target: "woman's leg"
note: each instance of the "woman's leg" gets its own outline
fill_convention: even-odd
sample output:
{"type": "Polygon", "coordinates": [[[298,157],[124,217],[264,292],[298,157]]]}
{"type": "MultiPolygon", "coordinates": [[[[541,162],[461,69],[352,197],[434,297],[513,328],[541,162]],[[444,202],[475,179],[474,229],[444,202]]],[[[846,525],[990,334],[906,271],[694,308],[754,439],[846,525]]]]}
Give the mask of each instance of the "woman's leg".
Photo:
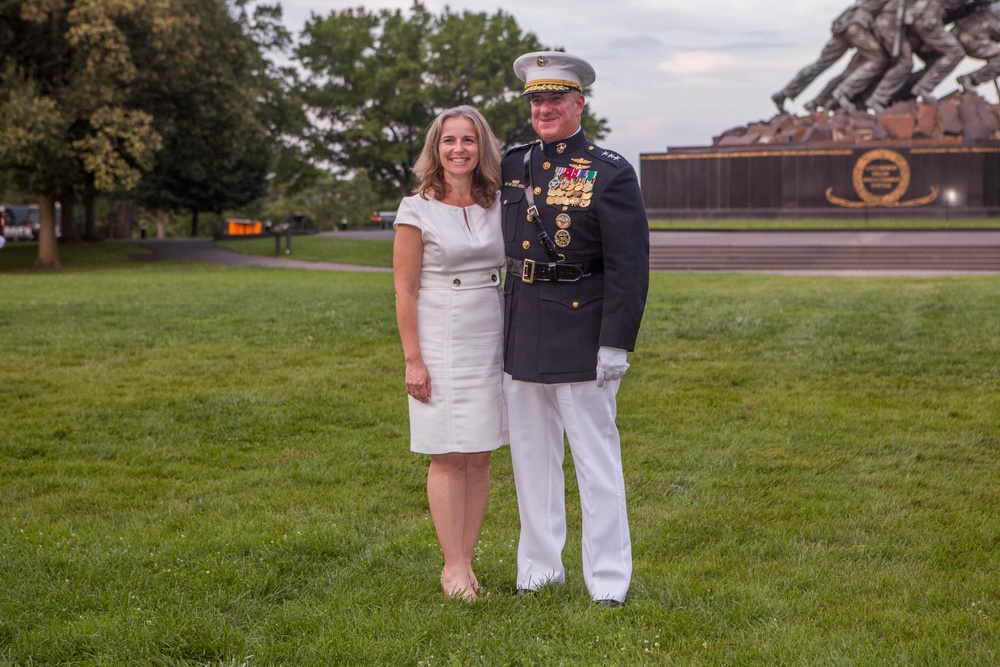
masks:
{"type": "Polygon", "coordinates": [[[472,561],[474,557],[474,550],[479,538],[481,528],[488,503],[490,487],[490,470],[491,452],[469,454],[466,466],[466,506],[463,541],[463,556],[468,565],[469,578],[474,590],[479,590],[479,583],[472,569],[472,561]]]}
{"type": "Polygon", "coordinates": [[[464,599],[473,599],[479,586],[471,565],[488,501],[490,480],[490,451],[472,454],[452,453],[432,456],[427,486],[429,504],[432,517],[445,560],[445,564],[441,577],[442,586],[447,594],[460,596],[464,599]]]}
{"type": "Polygon", "coordinates": [[[469,599],[475,596],[474,586],[469,577],[470,570],[465,555],[465,534],[467,482],[466,475],[468,454],[450,453],[432,456],[428,476],[427,489],[430,511],[445,560],[445,565],[441,575],[441,582],[446,594],[469,599]]]}

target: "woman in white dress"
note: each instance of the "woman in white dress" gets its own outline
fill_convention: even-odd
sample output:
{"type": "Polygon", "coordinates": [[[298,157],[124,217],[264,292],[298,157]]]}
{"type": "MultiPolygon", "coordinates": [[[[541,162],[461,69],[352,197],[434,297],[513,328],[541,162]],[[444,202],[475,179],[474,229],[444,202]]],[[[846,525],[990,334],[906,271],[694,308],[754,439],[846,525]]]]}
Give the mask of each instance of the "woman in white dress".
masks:
{"type": "Polygon", "coordinates": [[[500,182],[500,157],[498,144],[483,116],[473,107],[463,106],[442,112],[430,126],[421,155],[413,166],[418,182],[414,195],[402,200],[394,225],[396,229],[393,260],[397,319],[406,364],[405,377],[409,406],[411,450],[431,456],[427,486],[430,510],[445,561],[440,581],[446,595],[474,599],[480,587],[472,568],[473,555],[488,502],[491,451],[507,444],[501,361],[503,319],[500,271],[504,256],[498,197],[500,182]]]}

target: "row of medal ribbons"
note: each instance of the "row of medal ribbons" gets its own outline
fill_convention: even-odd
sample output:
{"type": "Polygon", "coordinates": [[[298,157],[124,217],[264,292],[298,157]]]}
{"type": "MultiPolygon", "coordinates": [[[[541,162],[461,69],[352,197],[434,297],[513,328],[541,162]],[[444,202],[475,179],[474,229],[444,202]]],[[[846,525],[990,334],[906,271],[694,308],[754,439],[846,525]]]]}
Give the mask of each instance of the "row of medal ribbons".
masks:
{"type": "Polygon", "coordinates": [[[593,193],[597,172],[593,170],[582,170],[569,167],[556,167],[553,178],[549,181],[546,204],[553,205],[588,207],[593,193]]]}

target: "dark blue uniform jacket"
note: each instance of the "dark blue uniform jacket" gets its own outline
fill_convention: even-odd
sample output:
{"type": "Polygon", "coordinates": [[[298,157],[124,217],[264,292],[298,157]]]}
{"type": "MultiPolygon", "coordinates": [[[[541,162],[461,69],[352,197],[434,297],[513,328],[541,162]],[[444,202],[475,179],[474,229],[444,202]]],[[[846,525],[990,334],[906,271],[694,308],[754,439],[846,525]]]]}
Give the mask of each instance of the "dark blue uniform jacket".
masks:
{"type": "Polygon", "coordinates": [[[519,274],[509,271],[505,281],[505,332],[504,370],[517,380],[546,383],[582,382],[595,379],[598,348],[603,345],[633,351],[645,304],[649,277],[649,239],[648,224],[636,174],[631,165],[618,154],[595,146],[581,131],[567,140],[548,144],[541,142],[513,148],[504,156],[502,193],[504,238],[507,258],[547,263],[552,261],[539,241],[536,228],[527,218],[526,186],[531,187],[542,224],[568,263],[603,260],[603,270],[574,282],[524,282],[519,274]],[[526,183],[524,155],[531,150],[530,186],[526,183]]]}

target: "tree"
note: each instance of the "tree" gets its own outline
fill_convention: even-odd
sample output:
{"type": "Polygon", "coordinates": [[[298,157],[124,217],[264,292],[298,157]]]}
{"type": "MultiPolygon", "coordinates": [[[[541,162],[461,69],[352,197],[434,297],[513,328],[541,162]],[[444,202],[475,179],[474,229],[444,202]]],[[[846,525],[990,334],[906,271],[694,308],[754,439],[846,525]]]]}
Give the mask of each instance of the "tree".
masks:
{"type": "Polygon", "coordinates": [[[104,193],[134,187],[161,145],[161,136],[152,128],[152,117],[134,104],[129,94],[137,72],[132,52],[152,44],[167,44],[176,39],[178,26],[171,0],[27,0],[23,2],[0,1],[0,170],[7,171],[18,188],[36,195],[40,212],[39,254],[34,268],[60,268],[55,226],[55,201],[85,180],[104,193]]]}
{"type": "MultiPolygon", "coordinates": [[[[527,104],[518,100],[524,85],[512,72],[512,62],[523,53],[545,49],[533,33],[522,33],[514,18],[500,10],[494,14],[444,11],[440,16],[432,16],[422,4],[414,3],[408,17],[398,10],[367,11],[362,8],[344,10],[308,21],[295,54],[307,77],[303,97],[315,122],[310,138],[314,158],[348,171],[367,172],[384,198],[397,198],[409,194],[412,183],[410,168],[421,150],[427,126],[442,109],[469,103],[481,109],[501,143],[507,146],[534,140],[527,104]]],[[[599,139],[607,129],[604,120],[594,118],[585,110],[585,126],[591,135],[599,139]]]]}
{"type": "Polygon", "coordinates": [[[165,67],[149,67],[139,95],[153,114],[157,130],[164,138],[164,145],[151,172],[141,182],[134,195],[146,207],[154,212],[187,210],[192,213],[191,235],[198,235],[199,212],[221,213],[226,209],[242,206],[264,195],[274,167],[282,133],[291,125],[296,113],[287,70],[279,70],[265,57],[264,50],[288,46],[289,35],[280,23],[281,11],[277,6],[258,5],[251,14],[247,9],[248,0],[235,0],[230,7],[224,0],[186,0],[196,21],[186,36],[187,56],[167,63],[165,67]]]}

